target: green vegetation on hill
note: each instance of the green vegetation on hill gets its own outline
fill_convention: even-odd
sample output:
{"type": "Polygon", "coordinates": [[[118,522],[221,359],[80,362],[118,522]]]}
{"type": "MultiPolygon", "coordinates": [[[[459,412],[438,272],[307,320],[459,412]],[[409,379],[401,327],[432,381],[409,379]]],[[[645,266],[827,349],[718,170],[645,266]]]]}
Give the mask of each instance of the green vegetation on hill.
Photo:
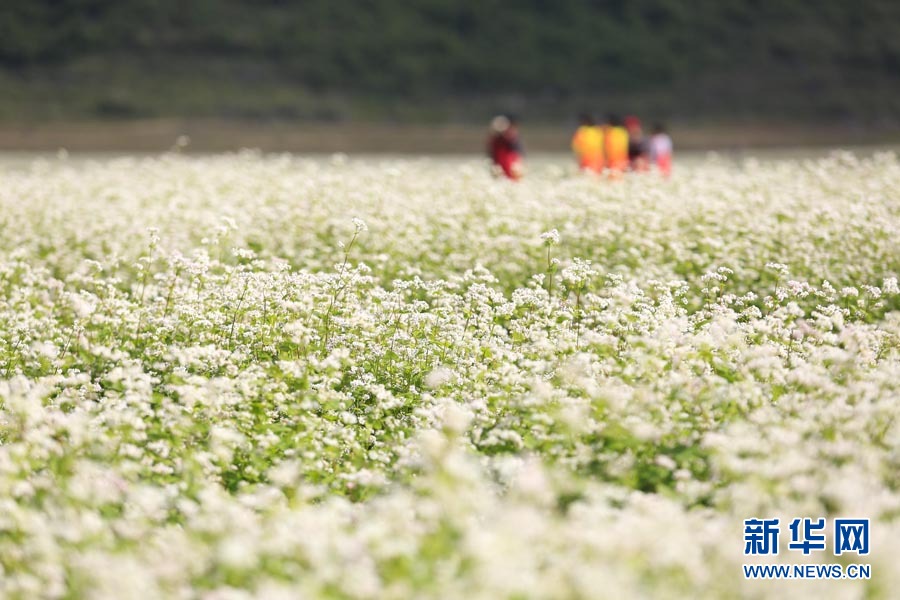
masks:
{"type": "Polygon", "coordinates": [[[252,0],[5,0],[0,7],[0,82],[5,92],[0,104],[0,119],[53,117],[230,116],[326,119],[387,117],[405,120],[475,119],[502,107],[556,118],[585,104],[633,108],[669,116],[854,118],[893,117],[900,113],[900,36],[896,35],[900,6],[895,0],[821,0],[811,3],[752,0],[608,0],[482,0],[474,3],[451,0],[252,0]]]}

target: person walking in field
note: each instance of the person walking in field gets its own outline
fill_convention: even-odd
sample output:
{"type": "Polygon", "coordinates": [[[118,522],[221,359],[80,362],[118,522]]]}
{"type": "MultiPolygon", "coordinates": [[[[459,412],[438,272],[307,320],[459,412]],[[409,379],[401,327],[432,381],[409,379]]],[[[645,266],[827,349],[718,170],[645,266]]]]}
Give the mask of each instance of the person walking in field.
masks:
{"type": "Polygon", "coordinates": [[[661,173],[666,177],[670,176],[672,167],[673,143],[671,137],[666,133],[665,128],[660,124],[656,124],[653,129],[653,133],[650,138],[649,143],[649,155],[651,163],[657,167],[661,173]]]}
{"type": "Polygon", "coordinates": [[[491,121],[490,132],[487,145],[487,153],[492,162],[492,169],[495,176],[503,176],[514,181],[520,179],[523,174],[522,158],[524,153],[518,131],[516,118],[509,116],[501,115],[496,117],[491,121]]]}
{"type": "Polygon", "coordinates": [[[596,125],[593,118],[588,114],[582,114],[579,119],[580,124],[573,137],[571,145],[581,169],[586,172],[600,173],[604,169],[603,135],[602,129],[596,125]]]}
{"type": "Polygon", "coordinates": [[[629,136],[628,148],[629,166],[631,171],[641,172],[649,170],[648,141],[644,136],[641,122],[639,118],[633,115],[625,116],[624,124],[629,136]]]}
{"type": "Polygon", "coordinates": [[[609,115],[606,126],[603,131],[603,142],[606,167],[614,176],[622,173],[628,168],[629,162],[629,155],[628,151],[629,141],[629,136],[627,130],[623,127],[622,120],[616,115],[609,115]]]}

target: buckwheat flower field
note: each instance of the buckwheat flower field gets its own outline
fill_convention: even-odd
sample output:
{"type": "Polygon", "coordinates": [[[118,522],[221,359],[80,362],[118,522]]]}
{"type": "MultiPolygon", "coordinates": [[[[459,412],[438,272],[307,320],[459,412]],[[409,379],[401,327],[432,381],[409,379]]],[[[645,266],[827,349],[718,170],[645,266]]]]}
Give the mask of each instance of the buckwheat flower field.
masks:
{"type": "Polygon", "coordinates": [[[552,164],[536,165],[521,184],[492,180],[481,162],[416,159],[306,159],[246,153],[223,156],[40,160],[0,168],[0,598],[200,598],[207,600],[326,598],[611,598],[898,598],[900,571],[900,162],[892,153],[736,164],[713,158],[680,168],[671,180],[642,175],[615,182],[581,177],[552,164]],[[740,565],[764,560],[745,556],[744,519],[781,518],[783,551],[766,563],[852,563],[852,558],[827,552],[787,552],[787,526],[793,517],[871,519],[871,579],[836,581],[745,580],[740,565]]]}

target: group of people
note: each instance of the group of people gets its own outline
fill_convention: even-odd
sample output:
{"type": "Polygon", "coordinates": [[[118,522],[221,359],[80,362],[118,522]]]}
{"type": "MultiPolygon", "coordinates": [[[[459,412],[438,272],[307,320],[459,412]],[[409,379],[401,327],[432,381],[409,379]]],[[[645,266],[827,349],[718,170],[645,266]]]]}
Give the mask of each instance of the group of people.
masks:
{"type": "MultiPolygon", "coordinates": [[[[664,176],[671,174],[673,147],[672,140],[661,125],[655,125],[650,136],[645,136],[640,120],[632,115],[622,119],[615,115],[609,115],[604,123],[598,124],[588,113],[579,117],[579,126],[572,139],[571,145],[580,169],[587,172],[606,173],[615,178],[627,171],[644,172],[656,169],[664,176]]],[[[503,115],[494,118],[491,123],[487,150],[496,174],[514,180],[520,179],[523,174],[522,162],[524,154],[516,119],[503,115]]]]}

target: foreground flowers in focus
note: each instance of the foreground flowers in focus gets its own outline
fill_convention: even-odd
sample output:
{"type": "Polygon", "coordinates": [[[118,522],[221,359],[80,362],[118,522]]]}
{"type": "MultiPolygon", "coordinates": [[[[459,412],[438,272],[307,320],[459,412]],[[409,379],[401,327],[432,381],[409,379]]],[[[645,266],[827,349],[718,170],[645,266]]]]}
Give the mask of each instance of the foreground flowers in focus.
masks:
{"type": "Polygon", "coordinates": [[[612,183],[561,177],[550,165],[514,187],[488,179],[477,164],[437,165],[426,161],[322,162],[246,154],[199,159],[177,156],[78,163],[44,162],[3,170],[0,195],[0,595],[7,597],[210,598],[472,598],[889,597],[900,583],[900,426],[896,417],[900,367],[900,197],[900,164],[892,154],[863,159],[839,153],[819,161],[699,165],[666,182],[647,177],[612,183]],[[871,517],[873,578],[869,581],[767,582],[742,580],[742,520],[756,516],[871,517]]]}

